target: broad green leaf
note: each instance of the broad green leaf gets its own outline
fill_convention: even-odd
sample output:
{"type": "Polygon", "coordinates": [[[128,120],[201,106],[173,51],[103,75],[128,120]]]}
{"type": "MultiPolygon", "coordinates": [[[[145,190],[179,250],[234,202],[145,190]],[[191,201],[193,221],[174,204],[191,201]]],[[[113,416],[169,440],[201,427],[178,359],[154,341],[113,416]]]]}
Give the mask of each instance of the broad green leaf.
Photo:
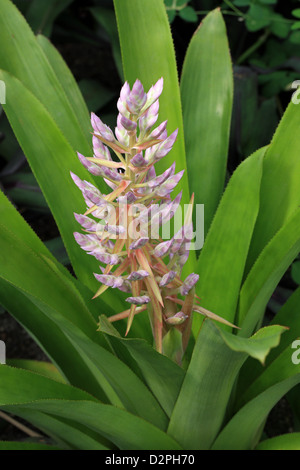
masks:
{"type": "Polygon", "coordinates": [[[288,267],[296,257],[300,250],[300,210],[298,209],[294,214],[276,234],[272,240],[266,246],[252,268],[241,289],[239,307],[239,324],[242,328],[239,334],[246,336],[251,334],[256,325],[262,317],[267,303],[275,289],[276,286],[288,267]]]}
{"type": "Polygon", "coordinates": [[[272,141],[267,150],[263,165],[263,174],[261,183],[260,208],[255,228],[247,262],[247,271],[249,271],[259,254],[276,233],[289,219],[299,206],[300,202],[299,188],[300,184],[300,161],[299,157],[300,145],[298,135],[298,131],[300,123],[300,109],[297,105],[290,103],[276,131],[272,141]]]}
{"type": "MultiPolygon", "coordinates": [[[[52,401],[48,400],[41,400],[26,405],[26,409],[41,411],[55,416],[59,416],[88,427],[110,440],[119,448],[123,450],[180,450],[181,446],[171,437],[156,427],[146,421],[123,410],[113,406],[97,403],[92,404],[87,401],[81,401],[59,400],[52,401]]],[[[13,412],[14,406],[8,406],[9,411],[13,412]]],[[[21,407],[25,410],[25,404],[21,407]]]]}
{"type": "Polygon", "coordinates": [[[195,193],[195,203],[204,204],[205,216],[204,230],[206,235],[224,189],[227,161],[233,93],[233,75],[225,24],[220,10],[217,9],[208,14],[192,37],[186,54],[181,77],[181,91],[188,171],[190,190],[195,193]]]}
{"type": "Polygon", "coordinates": [[[7,359],[7,365],[21,369],[24,369],[33,372],[37,373],[44,376],[61,383],[67,383],[63,377],[58,370],[53,364],[49,362],[32,360],[24,359],[7,359]]]}
{"type": "Polygon", "coordinates": [[[286,434],[280,435],[260,442],[255,448],[255,450],[300,450],[300,433],[290,433],[286,434]]]}
{"type": "Polygon", "coordinates": [[[274,385],[266,390],[248,403],[235,414],[222,431],[217,438],[212,447],[213,450],[249,450],[255,448],[260,437],[261,428],[270,411],[280,399],[284,395],[293,387],[300,382],[300,374],[296,374],[274,385]]]}
{"type": "MultiPolygon", "coordinates": [[[[48,62],[47,58],[38,44],[34,35],[28,24],[12,2],[8,0],[0,0],[0,7],[1,12],[0,25],[0,42],[2,45],[0,52],[0,68],[8,71],[22,82],[43,104],[52,116],[74,149],[84,154],[91,152],[91,144],[87,139],[88,134],[79,121],[70,104],[58,78],[48,62]]],[[[14,96],[14,101],[20,102],[12,93],[10,96],[14,96]]],[[[6,93],[9,99],[9,89],[6,93]]]]}
{"type": "Polygon", "coordinates": [[[83,128],[88,142],[91,142],[91,134],[92,128],[90,122],[89,112],[78,85],[70,70],[59,52],[47,38],[40,34],[39,34],[36,39],[39,45],[42,49],[58,79],[67,97],[72,108],[83,128]]]}
{"type": "Polygon", "coordinates": [[[31,451],[34,450],[60,450],[60,448],[52,445],[43,444],[38,442],[22,442],[4,441],[0,441],[0,451],[7,450],[11,451],[14,450],[22,450],[20,451],[27,450],[31,451]]]}
{"type": "Polygon", "coordinates": [[[264,327],[257,331],[254,335],[249,338],[242,338],[236,335],[233,335],[226,332],[222,333],[223,337],[227,344],[232,350],[237,351],[243,351],[253,358],[259,360],[263,366],[265,364],[265,360],[271,349],[277,347],[280,341],[282,333],[284,333],[287,329],[287,327],[278,325],[273,325],[264,327]]]}
{"type": "MultiPolygon", "coordinates": [[[[250,242],[259,207],[259,195],[263,156],[266,149],[260,149],[240,165],[232,176],[219,205],[206,240],[199,258],[197,272],[200,276],[197,286],[197,291],[201,301],[201,305],[207,309],[233,323],[234,323],[240,287],[242,280],[250,242]]],[[[198,316],[194,316],[193,332],[196,336],[202,320],[198,316]]]]}
{"type": "Polygon", "coordinates": [[[283,328],[267,328],[251,338],[244,338],[242,343],[238,337],[218,328],[209,320],[205,320],[202,326],[196,342],[191,360],[177,401],[171,418],[168,433],[174,437],[185,449],[209,449],[222,425],[231,391],[239,370],[249,354],[263,362],[271,347],[277,345],[283,328]]]}
{"type": "MultiPolygon", "coordinates": [[[[163,0],[153,0],[149,2],[141,2],[137,0],[114,0],[122,56],[124,75],[126,80],[132,85],[136,79],[140,79],[146,91],[160,78],[164,77],[164,90],[160,98],[160,107],[159,122],[168,119],[168,134],[179,128],[177,140],[172,151],[158,163],[157,168],[162,171],[169,167],[175,159],[177,166],[177,170],[186,169],[184,137],[179,86],[174,47],[169,24],[163,0]]],[[[187,176],[186,171],[177,188],[183,190],[183,203],[189,203],[189,193],[187,176]]]]}
{"type": "Polygon", "coordinates": [[[0,388],[0,406],[15,403],[21,404],[30,401],[45,399],[55,399],[57,398],[69,400],[86,400],[97,401],[93,396],[84,391],[67,384],[60,383],[39,374],[21,369],[19,369],[6,365],[0,365],[0,373],[1,383],[6,385],[0,388]]]}
{"type": "Polygon", "coordinates": [[[168,358],[158,353],[149,345],[144,340],[128,339],[124,339],[118,336],[107,320],[103,315],[100,319],[99,330],[108,335],[108,339],[111,343],[113,348],[120,357],[124,356],[124,348],[118,349],[121,343],[130,354],[140,369],[140,373],[144,379],[147,385],[170,418],[179,393],[185,374],[183,370],[168,358]]]}

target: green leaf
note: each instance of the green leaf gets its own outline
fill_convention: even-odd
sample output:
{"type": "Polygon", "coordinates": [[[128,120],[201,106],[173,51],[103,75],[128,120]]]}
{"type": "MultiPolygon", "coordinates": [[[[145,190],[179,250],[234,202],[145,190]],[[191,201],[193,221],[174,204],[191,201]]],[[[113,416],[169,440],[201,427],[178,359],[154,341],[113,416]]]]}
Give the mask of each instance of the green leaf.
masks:
{"type": "Polygon", "coordinates": [[[184,62],[181,80],[181,90],[189,182],[191,191],[195,193],[195,204],[204,204],[205,210],[204,215],[205,219],[204,228],[206,235],[224,189],[230,128],[233,94],[233,84],[232,65],[229,50],[225,24],[218,8],[205,18],[193,36],[189,45],[184,62]]]}
{"type": "MultiPolygon", "coordinates": [[[[107,439],[111,440],[117,447],[123,450],[180,450],[181,446],[167,434],[146,421],[123,410],[113,406],[85,401],[55,400],[42,400],[22,405],[22,409],[38,410],[56,416],[62,417],[85,426],[100,434],[107,439]]],[[[6,408],[12,413],[14,409],[13,405],[6,408]]]]}
{"type": "Polygon", "coordinates": [[[23,369],[40,374],[58,382],[67,383],[63,377],[55,366],[49,362],[38,361],[34,360],[14,359],[7,359],[7,365],[21,369],[23,369]]]}
{"type": "Polygon", "coordinates": [[[0,394],[0,406],[15,403],[21,404],[36,400],[47,399],[54,399],[58,398],[69,400],[86,400],[97,401],[93,396],[84,391],[69,385],[57,382],[39,374],[16,368],[5,365],[0,365],[0,376],[2,383],[5,383],[5,387],[1,387],[0,394]]]}
{"type": "Polygon", "coordinates": [[[300,450],[300,433],[288,433],[290,434],[285,434],[268,439],[261,442],[256,446],[255,450],[300,450]]]}
{"type": "Polygon", "coordinates": [[[300,28],[300,21],[296,21],[291,27],[291,30],[296,30],[300,28]]]}
{"type": "MultiPolygon", "coordinates": [[[[0,0],[0,8],[1,12],[0,25],[0,42],[2,45],[0,52],[0,68],[8,71],[22,82],[43,104],[52,116],[74,149],[84,154],[91,152],[91,143],[88,139],[90,129],[84,127],[84,122],[80,123],[76,114],[75,114],[59,80],[49,63],[47,58],[38,44],[33,33],[23,17],[12,2],[8,0],[0,0]]],[[[15,96],[10,94],[8,90],[8,96],[15,96]]]]}
{"type": "Polygon", "coordinates": [[[191,360],[177,401],[171,418],[168,433],[174,437],[185,449],[209,449],[221,427],[225,414],[230,394],[239,370],[249,354],[263,361],[270,349],[278,343],[282,328],[264,329],[255,336],[240,342],[240,338],[218,328],[209,320],[205,320],[202,326],[196,342],[191,360]]]}
{"type": "Polygon", "coordinates": [[[243,327],[239,333],[246,337],[252,333],[256,325],[261,319],[264,313],[265,308],[276,286],[292,261],[296,258],[300,250],[300,211],[299,208],[296,212],[264,249],[251,270],[244,283],[241,289],[239,307],[239,324],[243,327]]]}
{"type": "MultiPolygon", "coordinates": [[[[239,293],[251,238],[259,207],[259,196],[263,157],[266,149],[261,149],[243,162],[233,174],[222,198],[198,261],[197,272],[200,276],[197,286],[198,294],[201,298],[201,305],[205,308],[233,323],[234,322],[239,293]]],[[[202,321],[199,317],[194,316],[193,329],[195,336],[202,321]]]]}
{"type": "MultiPolygon", "coordinates": [[[[179,87],[174,48],[169,24],[163,0],[154,0],[142,3],[138,0],[114,0],[115,9],[119,33],[125,79],[132,85],[136,79],[140,79],[146,91],[160,78],[164,77],[164,90],[160,98],[160,122],[168,119],[168,134],[179,128],[177,140],[171,152],[159,162],[157,166],[160,171],[166,170],[176,160],[178,170],[186,168],[183,127],[179,87]]],[[[178,190],[183,189],[183,203],[189,203],[189,193],[187,176],[186,171],[178,186],[178,190]]]]}
{"type": "Polygon", "coordinates": [[[257,31],[268,26],[271,22],[273,11],[269,7],[255,3],[251,3],[249,10],[247,14],[246,25],[247,29],[251,32],[257,31]]]}
{"type": "Polygon", "coordinates": [[[249,270],[262,250],[280,228],[284,225],[300,204],[299,185],[300,187],[300,161],[299,157],[300,145],[298,137],[298,131],[300,124],[300,109],[297,105],[290,103],[276,131],[272,141],[266,153],[263,166],[263,173],[261,185],[260,208],[248,256],[246,271],[249,272],[249,270]]]}
{"type": "Polygon", "coordinates": [[[275,35],[280,38],[287,38],[291,28],[291,26],[289,23],[285,22],[285,18],[282,15],[278,14],[273,14],[272,19],[272,21],[270,27],[271,32],[275,35]]]}
{"type": "Polygon", "coordinates": [[[293,387],[300,382],[300,374],[297,374],[272,386],[248,403],[235,414],[222,431],[217,438],[212,447],[213,450],[227,450],[231,449],[238,450],[249,450],[255,448],[259,439],[261,428],[270,411],[280,399],[284,395],[293,387]]]}
{"type": "Polygon", "coordinates": [[[198,21],[198,17],[193,7],[189,6],[186,6],[186,7],[180,10],[179,11],[179,16],[184,20],[190,22],[196,22],[198,21]]]}
{"type": "Polygon", "coordinates": [[[295,18],[300,18],[300,8],[296,8],[298,9],[291,10],[293,11],[291,12],[293,16],[297,17],[295,18]]]}
{"type": "Polygon", "coordinates": [[[230,348],[235,351],[243,351],[253,358],[259,360],[264,366],[266,358],[269,353],[271,349],[277,347],[280,341],[281,336],[288,328],[284,326],[276,325],[272,325],[259,329],[254,335],[249,338],[243,338],[223,332],[224,339],[230,348]]]}

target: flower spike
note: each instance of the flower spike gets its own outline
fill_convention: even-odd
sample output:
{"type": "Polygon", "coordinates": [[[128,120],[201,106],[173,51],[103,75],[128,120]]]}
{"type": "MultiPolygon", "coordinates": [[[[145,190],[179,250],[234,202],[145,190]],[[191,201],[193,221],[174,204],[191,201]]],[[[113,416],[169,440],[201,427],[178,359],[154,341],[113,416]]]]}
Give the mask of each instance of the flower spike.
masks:
{"type": "MultiPolygon", "coordinates": [[[[87,158],[78,152],[78,157],[83,166],[94,176],[103,178],[108,187],[107,194],[103,194],[92,184],[71,173],[74,182],[82,193],[87,207],[84,214],[74,214],[84,233],[74,232],[74,238],[81,248],[100,262],[100,272],[93,274],[101,285],[93,298],[99,297],[108,288],[118,289],[129,294],[125,300],[131,307],[111,317],[110,321],[127,320],[126,336],[129,331],[135,316],[147,309],[156,348],[160,353],[164,353],[164,338],[172,328],[178,329],[182,336],[182,351],[186,348],[191,329],[192,311],[203,313],[195,294],[195,287],[199,277],[196,273],[190,274],[185,280],[181,280],[181,271],[188,257],[191,237],[193,233],[192,218],[193,196],[184,224],[171,239],[162,239],[164,225],[173,218],[180,204],[182,193],[171,199],[171,194],[183,176],[183,171],[175,172],[175,162],[161,174],[157,175],[154,165],[171,151],[177,137],[178,129],[167,136],[167,120],[153,128],[158,118],[159,98],[163,90],[163,77],[146,93],[141,82],[137,79],[131,89],[128,81],[123,85],[117,104],[119,113],[115,133],[92,112],[91,121],[93,129],[93,156],[87,158]]],[[[214,319],[221,321],[219,317],[211,313],[214,319]]]]}

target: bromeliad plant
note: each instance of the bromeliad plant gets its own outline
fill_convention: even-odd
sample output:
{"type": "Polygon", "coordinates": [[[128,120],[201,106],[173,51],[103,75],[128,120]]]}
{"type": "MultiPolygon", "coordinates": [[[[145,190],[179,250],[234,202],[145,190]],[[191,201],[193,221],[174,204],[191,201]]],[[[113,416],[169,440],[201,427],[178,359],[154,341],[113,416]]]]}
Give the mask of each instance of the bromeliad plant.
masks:
{"type": "MultiPolygon", "coordinates": [[[[219,10],[210,12],[192,38],[184,64],[179,88],[172,40],[163,1],[114,0],[126,83],[122,90],[116,136],[94,115],[90,126],[90,118],[75,81],[59,54],[43,36],[35,36],[10,0],[0,0],[0,79],[5,82],[7,100],[3,108],[21,145],[58,225],[76,276],[72,276],[51,254],[2,193],[0,197],[0,298],[3,305],[32,335],[50,358],[50,363],[16,360],[0,367],[0,409],[33,424],[47,435],[53,448],[82,449],[230,449],[299,448],[299,433],[294,433],[267,440],[262,431],[269,412],[286,393],[296,415],[299,404],[298,387],[300,372],[292,346],[299,335],[299,288],[289,299],[269,325],[265,327],[264,313],[268,302],[282,276],[300,250],[299,189],[300,185],[299,140],[300,108],[291,102],[270,145],[247,158],[233,173],[224,191],[232,99],[232,70],[223,20],[219,10]],[[169,197],[174,186],[182,194],[180,204],[188,203],[190,189],[196,204],[205,204],[205,241],[199,256],[182,248],[182,237],[162,240],[143,233],[135,240],[120,221],[122,213],[139,220],[143,229],[151,208],[157,203],[157,213],[170,218],[181,197],[169,197]],[[160,116],[168,118],[168,129],[179,129],[177,139],[174,134],[166,135],[166,123],[157,122],[158,128],[151,130],[157,115],[157,100],[162,84],[160,77],[164,77],[164,91],[160,97],[160,116]],[[224,319],[227,325],[190,312],[200,308],[224,319]],[[143,202],[144,209],[130,216],[129,209],[136,201],[143,202]],[[108,204],[115,209],[115,221],[101,212],[108,204]],[[180,361],[187,342],[184,332],[188,325],[192,332],[181,365],[180,361]],[[107,147],[111,147],[120,161],[110,158],[107,147]],[[70,172],[83,193],[85,202],[70,176],[70,172]],[[156,83],[146,95],[137,79],[148,89],[156,83]],[[78,233],[78,220],[87,232],[78,233]],[[146,305],[150,319],[142,310],[146,305]],[[180,172],[175,175],[174,161],[180,172]],[[90,144],[93,131],[94,150],[90,144]],[[167,246],[169,256],[161,250],[167,246]],[[95,256],[86,256],[85,249],[95,256]]],[[[41,443],[2,443],[1,448],[45,448],[41,443]]],[[[191,210],[184,225],[190,226],[191,210]]]]}

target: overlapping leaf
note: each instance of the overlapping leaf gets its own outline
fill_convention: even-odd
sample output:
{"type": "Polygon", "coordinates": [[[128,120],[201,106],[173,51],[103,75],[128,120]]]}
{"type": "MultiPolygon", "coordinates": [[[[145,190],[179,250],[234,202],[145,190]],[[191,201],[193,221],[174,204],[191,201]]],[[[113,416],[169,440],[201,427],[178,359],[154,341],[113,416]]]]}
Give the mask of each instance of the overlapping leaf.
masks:
{"type": "MultiPolygon", "coordinates": [[[[259,207],[260,182],[262,171],[262,163],[265,149],[260,149],[240,165],[233,175],[222,198],[199,258],[197,270],[200,277],[197,287],[202,306],[234,324],[240,286],[242,280],[249,247],[259,207]]],[[[197,334],[202,320],[195,316],[193,325],[194,333],[197,334]]]]}
{"type": "Polygon", "coordinates": [[[211,320],[205,320],[197,339],[189,366],[178,398],[171,417],[168,433],[172,436],[186,449],[209,449],[221,427],[232,388],[238,373],[248,354],[263,361],[271,348],[278,344],[283,328],[267,328],[256,336],[241,339],[216,327],[211,320]]]}

